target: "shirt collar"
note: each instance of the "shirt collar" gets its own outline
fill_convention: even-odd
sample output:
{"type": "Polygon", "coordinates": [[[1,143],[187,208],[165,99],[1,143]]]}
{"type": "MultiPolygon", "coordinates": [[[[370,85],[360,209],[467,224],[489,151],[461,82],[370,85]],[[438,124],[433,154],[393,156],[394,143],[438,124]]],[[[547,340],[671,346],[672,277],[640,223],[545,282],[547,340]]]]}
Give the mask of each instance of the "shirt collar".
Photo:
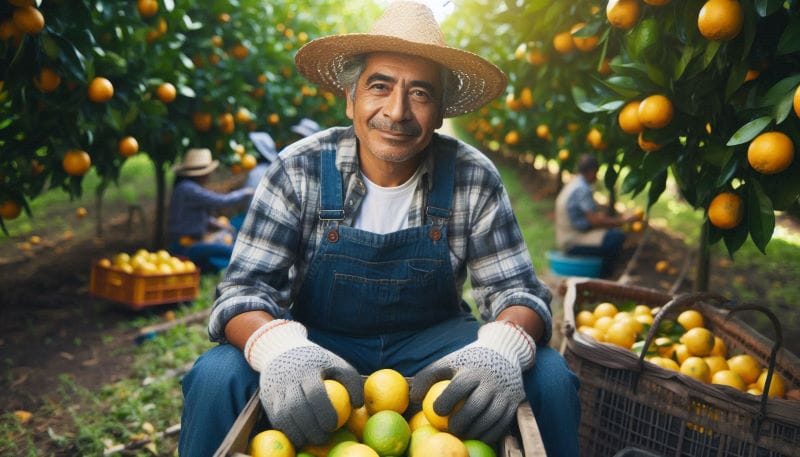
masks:
{"type": "MultiPolygon", "coordinates": [[[[336,167],[346,176],[350,175],[359,171],[357,148],[357,139],[355,135],[354,128],[351,126],[342,132],[337,141],[336,167]]],[[[429,191],[433,185],[432,172],[434,168],[434,156],[432,152],[436,150],[436,146],[440,140],[440,136],[435,132],[430,143],[422,153],[426,156],[420,165],[421,171],[420,179],[426,183],[429,191]]]]}

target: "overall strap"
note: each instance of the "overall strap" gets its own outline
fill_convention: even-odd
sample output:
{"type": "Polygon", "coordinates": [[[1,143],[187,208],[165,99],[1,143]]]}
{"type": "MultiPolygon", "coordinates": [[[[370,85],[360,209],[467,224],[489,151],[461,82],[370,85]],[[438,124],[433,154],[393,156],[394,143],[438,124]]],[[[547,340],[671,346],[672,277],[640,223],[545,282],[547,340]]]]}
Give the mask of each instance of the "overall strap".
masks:
{"type": "Polygon", "coordinates": [[[433,188],[428,197],[426,212],[426,216],[432,219],[436,225],[444,225],[450,217],[452,213],[451,208],[454,186],[455,164],[456,150],[458,145],[456,141],[448,138],[438,137],[438,149],[435,156],[433,179],[433,188]]]}
{"type": "Polygon", "coordinates": [[[343,183],[341,174],[336,167],[336,150],[330,147],[321,150],[320,183],[320,208],[318,216],[321,221],[340,221],[344,219],[343,200],[343,183]]]}

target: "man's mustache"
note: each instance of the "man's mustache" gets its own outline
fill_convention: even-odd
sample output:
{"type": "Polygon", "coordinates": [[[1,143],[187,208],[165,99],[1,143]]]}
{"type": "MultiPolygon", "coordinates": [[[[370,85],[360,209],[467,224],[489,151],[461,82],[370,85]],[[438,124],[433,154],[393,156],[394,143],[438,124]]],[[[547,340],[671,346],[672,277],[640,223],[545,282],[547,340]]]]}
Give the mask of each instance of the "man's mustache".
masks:
{"type": "Polygon", "coordinates": [[[394,132],[410,136],[418,136],[421,132],[421,127],[414,122],[404,123],[398,123],[382,119],[373,119],[368,120],[368,127],[371,129],[375,129],[394,132]]]}

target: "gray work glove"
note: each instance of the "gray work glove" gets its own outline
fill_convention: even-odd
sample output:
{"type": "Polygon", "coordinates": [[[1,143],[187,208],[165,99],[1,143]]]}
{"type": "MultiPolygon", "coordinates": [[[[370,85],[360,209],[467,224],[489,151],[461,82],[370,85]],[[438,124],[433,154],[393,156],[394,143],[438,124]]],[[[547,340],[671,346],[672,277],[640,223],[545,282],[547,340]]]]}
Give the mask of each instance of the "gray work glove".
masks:
{"type": "Polygon", "coordinates": [[[514,416],[518,406],[526,397],[523,386],[522,372],[533,366],[535,358],[535,340],[517,325],[507,322],[491,322],[479,328],[477,340],[461,349],[448,355],[426,367],[413,378],[410,395],[412,402],[421,402],[431,385],[441,380],[451,379],[450,383],[433,404],[434,411],[441,416],[448,415],[460,401],[464,401],[460,409],[449,416],[448,431],[463,439],[480,439],[487,442],[494,442],[502,436],[514,416]]]}
{"type": "Polygon", "coordinates": [[[295,446],[300,447],[307,443],[323,444],[337,426],[337,415],[323,384],[323,379],[332,379],[341,383],[348,390],[352,407],[360,407],[363,403],[362,381],[358,372],[342,358],[307,339],[307,332],[304,326],[297,322],[279,319],[271,321],[255,331],[245,345],[244,356],[253,369],[260,373],[260,399],[272,427],[285,433],[295,446]]]}

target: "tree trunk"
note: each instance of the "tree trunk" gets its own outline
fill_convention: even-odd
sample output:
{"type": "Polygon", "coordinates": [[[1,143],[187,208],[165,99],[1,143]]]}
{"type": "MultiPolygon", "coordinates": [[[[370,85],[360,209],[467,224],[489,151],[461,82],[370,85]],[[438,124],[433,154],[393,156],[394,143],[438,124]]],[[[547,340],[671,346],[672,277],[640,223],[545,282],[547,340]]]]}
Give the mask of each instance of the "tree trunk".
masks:
{"type": "Polygon", "coordinates": [[[612,187],[608,189],[609,203],[607,209],[607,213],[609,216],[613,216],[617,214],[616,207],[617,197],[616,188],[612,187]]]}
{"type": "Polygon", "coordinates": [[[701,229],[699,244],[698,249],[697,267],[695,279],[693,287],[693,292],[708,292],[710,271],[710,267],[709,224],[708,220],[706,220],[701,229]]]}
{"type": "Polygon", "coordinates": [[[165,237],[165,214],[166,206],[165,202],[166,198],[166,175],[164,162],[159,160],[154,160],[156,187],[156,202],[153,241],[153,249],[164,249],[166,244],[165,237]]]}
{"type": "Polygon", "coordinates": [[[104,179],[98,186],[95,190],[95,209],[94,213],[96,228],[96,237],[103,237],[103,200],[105,189],[106,191],[107,183],[104,179]]]}

